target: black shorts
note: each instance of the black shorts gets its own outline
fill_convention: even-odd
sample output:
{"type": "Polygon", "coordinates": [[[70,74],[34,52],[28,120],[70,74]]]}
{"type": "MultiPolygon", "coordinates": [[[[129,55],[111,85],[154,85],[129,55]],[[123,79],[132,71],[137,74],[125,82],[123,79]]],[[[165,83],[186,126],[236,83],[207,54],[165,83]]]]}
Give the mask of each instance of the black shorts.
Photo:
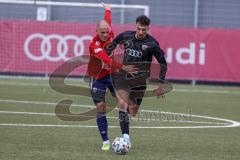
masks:
{"type": "Polygon", "coordinates": [[[138,78],[140,77],[134,78],[125,74],[117,73],[119,74],[114,74],[112,75],[112,79],[113,85],[116,91],[120,90],[124,90],[129,93],[129,99],[139,106],[140,104],[141,106],[142,99],[144,96],[144,95],[146,88],[146,79],[144,78],[138,78]]]}

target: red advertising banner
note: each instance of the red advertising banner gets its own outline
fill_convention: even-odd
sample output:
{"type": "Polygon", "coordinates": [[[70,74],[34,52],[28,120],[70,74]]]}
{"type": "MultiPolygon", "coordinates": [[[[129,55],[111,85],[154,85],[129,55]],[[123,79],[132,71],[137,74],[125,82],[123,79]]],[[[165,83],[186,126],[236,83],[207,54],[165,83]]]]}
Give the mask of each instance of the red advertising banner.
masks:
{"type": "Polygon", "coordinates": [[[161,45],[165,49],[167,61],[169,65],[168,78],[173,79],[190,79],[214,81],[221,81],[240,82],[240,72],[238,68],[240,65],[240,56],[239,52],[240,46],[239,44],[240,40],[240,30],[214,29],[201,29],[185,28],[163,27],[153,27],[152,31],[153,35],[157,38],[161,45]]]}
{"type": "MultiPolygon", "coordinates": [[[[65,23],[53,22],[19,21],[0,21],[0,73],[12,73],[49,74],[61,64],[73,57],[88,54],[88,46],[90,41],[95,34],[96,24],[65,23]]],[[[166,59],[168,63],[168,69],[167,78],[178,80],[196,80],[217,81],[240,82],[240,72],[238,68],[240,65],[240,44],[240,30],[214,29],[203,29],[183,28],[169,27],[151,26],[151,33],[159,42],[161,48],[163,48],[166,54],[166,59]]],[[[114,25],[115,35],[123,31],[134,29],[134,26],[124,25],[114,25]]]]}

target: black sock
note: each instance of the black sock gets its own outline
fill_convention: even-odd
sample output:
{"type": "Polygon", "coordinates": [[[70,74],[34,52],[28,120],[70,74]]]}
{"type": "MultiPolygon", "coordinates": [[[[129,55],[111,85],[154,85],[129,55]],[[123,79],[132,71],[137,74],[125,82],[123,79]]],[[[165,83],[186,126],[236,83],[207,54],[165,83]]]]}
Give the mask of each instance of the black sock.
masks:
{"type": "Polygon", "coordinates": [[[123,134],[129,134],[129,119],[128,112],[119,111],[119,120],[122,133],[123,134]]]}

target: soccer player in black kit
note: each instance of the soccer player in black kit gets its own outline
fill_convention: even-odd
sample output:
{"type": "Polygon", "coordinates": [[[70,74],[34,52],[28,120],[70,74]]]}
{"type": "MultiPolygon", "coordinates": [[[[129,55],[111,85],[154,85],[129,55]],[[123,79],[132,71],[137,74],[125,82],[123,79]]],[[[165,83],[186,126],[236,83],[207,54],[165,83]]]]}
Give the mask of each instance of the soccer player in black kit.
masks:
{"type": "MultiPolygon", "coordinates": [[[[146,89],[146,80],[150,75],[150,69],[153,56],[155,57],[161,68],[159,76],[159,79],[164,80],[167,69],[167,64],[164,55],[164,51],[160,48],[158,43],[152,36],[148,34],[150,22],[150,19],[146,16],[143,15],[136,18],[136,31],[128,31],[121,33],[113,40],[111,48],[116,48],[117,45],[122,45],[124,49],[123,65],[135,65],[139,70],[135,74],[131,74],[121,71],[116,74],[112,76],[112,81],[116,90],[118,100],[119,112],[119,117],[120,125],[123,136],[129,143],[131,148],[129,133],[129,117],[128,113],[132,116],[136,116],[137,113],[146,89]]],[[[156,89],[156,95],[160,97],[163,93],[156,89]]]]}

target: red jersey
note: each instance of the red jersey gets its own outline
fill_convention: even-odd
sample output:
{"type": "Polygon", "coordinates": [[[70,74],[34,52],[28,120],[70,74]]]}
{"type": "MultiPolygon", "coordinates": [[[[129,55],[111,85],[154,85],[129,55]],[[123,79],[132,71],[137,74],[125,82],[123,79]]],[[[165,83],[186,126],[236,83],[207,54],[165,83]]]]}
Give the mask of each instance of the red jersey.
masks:
{"type": "Polygon", "coordinates": [[[101,41],[97,34],[90,43],[89,50],[90,56],[90,60],[88,64],[88,74],[96,79],[100,79],[108,75],[117,69],[118,69],[122,68],[122,64],[120,64],[113,60],[107,53],[104,48],[104,47],[112,41],[114,35],[112,30],[111,23],[111,10],[105,10],[104,20],[109,24],[110,28],[109,38],[105,41],[101,41]]]}

